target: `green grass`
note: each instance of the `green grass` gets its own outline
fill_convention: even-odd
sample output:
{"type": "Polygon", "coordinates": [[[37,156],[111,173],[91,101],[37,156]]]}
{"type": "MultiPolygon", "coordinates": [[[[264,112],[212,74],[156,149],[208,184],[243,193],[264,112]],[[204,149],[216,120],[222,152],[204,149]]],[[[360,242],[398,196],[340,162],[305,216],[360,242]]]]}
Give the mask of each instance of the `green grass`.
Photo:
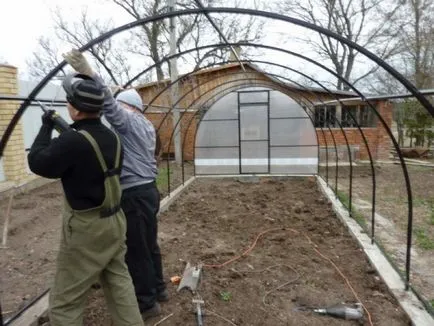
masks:
{"type": "Polygon", "coordinates": [[[428,201],[430,208],[430,212],[429,219],[428,223],[431,225],[434,225],[434,200],[432,199],[428,201]]]}
{"type": "Polygon", "coordinates": [[[432,308],[433,307],[434,309],[434,299],[431,299],[433,300],[429,300],[431,301],[429,302],[432,308]]]}
{"type": "Polygon", "coordinates": [[[416,239],[417,245],[418,243],[419,247],[425,250],[434,250],[434,240],[430,238],[430,237],[426,232],[424,229],[419,228],[415,230],[416,239]]]}
{"type": "MultiPolygon", "coordinates": [[[[367,228],[367,224],[365,218],[359,211],[355,210],[353,205],[352,210],[351,218],[352,217],[366,232],[367,228]]],[[[348,209],[349,207],[349,196],[344,192],[338,190],[337,195],[338,198],[344,206],[348,209]]]]}
{"type": "MultiPolygon", "coordinates": [[[[160,167],[159,170],[158,175],[156,180],[158,189],[159,188],[162,188],[167,189],[168,181],[167,167],[160,167]]],[[[174,174],[173,173],[173,170],[170,170],[170,175],[174,174]]]]}
{"type": "Polygon", "coordinates": [[[428,201],[426,199],[420,198],[413,198],[413,205],[414,207],[418,207],[428,205],[428,201]]]}
{"type": "Polygon", "coordinates": [[[220,296],[223,301],[227,302],[231,300],[232,298],[232,294],[230,292],[226,291],[222,291],[221,293],[220,291],[220,296]]]}

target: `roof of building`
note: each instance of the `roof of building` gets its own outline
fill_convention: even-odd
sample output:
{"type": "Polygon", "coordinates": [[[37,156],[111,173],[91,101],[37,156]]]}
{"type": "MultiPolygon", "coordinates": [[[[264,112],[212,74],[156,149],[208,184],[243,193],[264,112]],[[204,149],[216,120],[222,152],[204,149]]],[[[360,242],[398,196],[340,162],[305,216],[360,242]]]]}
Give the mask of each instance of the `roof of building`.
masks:
{"type": "MultiPolygon", "coordinates": [[[[287,82],[283,82],[272,76],[269,76],[266,71],[251,63],[247,62],[243,62],[243,65],[248,67],[264,75],[272,81],[281,85],[281,86],[302,91],[309,91],[317,93],[323,93],[328,94],[329,92],[319,87],[302,86],[296,85],[292,83],[287,82]]],[[[236,67],[241,67],[240,63],[230,63],[214,67],[201,69],[191,74],[191,76],[196,76],[229,69],[236,67]]],[[[165,80],[156,81],[139,85],[134,88],[138,89],[142,89],[154,86],[163,84],[164,85],[170,83],[170,79],[163,79],[165,80]]],[[[350,91],[336,90],[330,90],[331,93],[337,95],[352,97],[359,96],[355,93],[350,91]]],[[[185,74],[178,76],[182,78],[185,74]]]]}

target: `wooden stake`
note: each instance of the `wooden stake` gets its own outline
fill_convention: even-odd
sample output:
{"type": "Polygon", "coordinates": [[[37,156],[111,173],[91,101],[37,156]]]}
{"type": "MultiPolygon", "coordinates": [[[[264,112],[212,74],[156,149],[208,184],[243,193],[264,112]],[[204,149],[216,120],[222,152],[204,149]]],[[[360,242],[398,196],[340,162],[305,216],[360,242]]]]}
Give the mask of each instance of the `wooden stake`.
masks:
{"type": "Polygon", "coordinates": [[[10,213],[12,205],[13,198],[15,193],[15,187],[11,192],[8,205],[4,223],[3,230],[2,244],[2,248],[7,248],[6,243],[7,245],[7,239],[9,222],[10,218],[10,213]]]}

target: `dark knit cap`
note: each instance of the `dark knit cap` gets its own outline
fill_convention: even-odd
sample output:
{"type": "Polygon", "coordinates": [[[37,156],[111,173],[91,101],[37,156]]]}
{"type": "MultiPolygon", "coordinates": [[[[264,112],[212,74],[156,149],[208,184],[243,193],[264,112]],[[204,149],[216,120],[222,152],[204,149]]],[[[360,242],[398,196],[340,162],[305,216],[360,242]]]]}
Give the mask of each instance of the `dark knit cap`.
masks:
{"type": "Polygon", "coordinates": [[[67,75],[64,80],[62,85],[66,93],[66,100],[79,111],[93,113],[99,112],[103,108],[104,98],[104,90],[103,86],[92,78],[86,75],[75,73],[67,75]]]}

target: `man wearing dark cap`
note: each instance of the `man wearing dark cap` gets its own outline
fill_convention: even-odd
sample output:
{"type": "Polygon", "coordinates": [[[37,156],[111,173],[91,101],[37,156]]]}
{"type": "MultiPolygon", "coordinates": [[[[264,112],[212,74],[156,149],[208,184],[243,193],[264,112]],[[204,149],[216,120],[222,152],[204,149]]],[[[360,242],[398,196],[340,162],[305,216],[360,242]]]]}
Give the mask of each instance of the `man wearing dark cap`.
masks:
{"type": "Polygon", "coordinates": [[[83,326],[83,312],[87,294],[92,284],[99,281],[103,287],[108,307],[116,326],[135,326],[143,323],[135,296],[133,284],[124,259],[126,248],[126,223],[124,213],[120,207],[121,191],[119,179],[123,156],[121,144],[117,135],[101,123],[100,114],[104,100],[104,91],[100,83],[87,75],[73,74],[66,77],[63,84],[66,94],[68,111],[73,123],[70,130],[61,133],[57,138],[51,139],[53,127],[52,110],[42,116],[42,126],[32,146],[28,157],[29,167],[34,173],[47,178],[61,178],[65,199],[60,245],[54,282],[50,292],[50,305],[49,314],[51,326],[83,326]]]}
{"type": "MultiPolygon", "coordinates": [[[[156,141],[156,135],[154,127],[150,121],[144,116],[142,99],[135,89],[129,89],[122,92],[115,99],[106,86],[105,100],[103,112],[106,119],[118,133],[125,150],[125,158],[120,179],[123,191],[121,204],[127,219],[127,248],[126,261],[134,284],[136,296],[142,316],[144,320],[157,316],[162,313],[159,302],[168,301],[169,297],[163,277],[163,272],[160,248],[157,241],[157,215],[160,204],[160,197],[155,180],[158,172],[155,155],[156,141]]],[[[98,79],[102,83],[102,79],[96,75],[84,56],[78,50],[74,49],[64,55],[65,60],[78,72],[98,79]]]]}

